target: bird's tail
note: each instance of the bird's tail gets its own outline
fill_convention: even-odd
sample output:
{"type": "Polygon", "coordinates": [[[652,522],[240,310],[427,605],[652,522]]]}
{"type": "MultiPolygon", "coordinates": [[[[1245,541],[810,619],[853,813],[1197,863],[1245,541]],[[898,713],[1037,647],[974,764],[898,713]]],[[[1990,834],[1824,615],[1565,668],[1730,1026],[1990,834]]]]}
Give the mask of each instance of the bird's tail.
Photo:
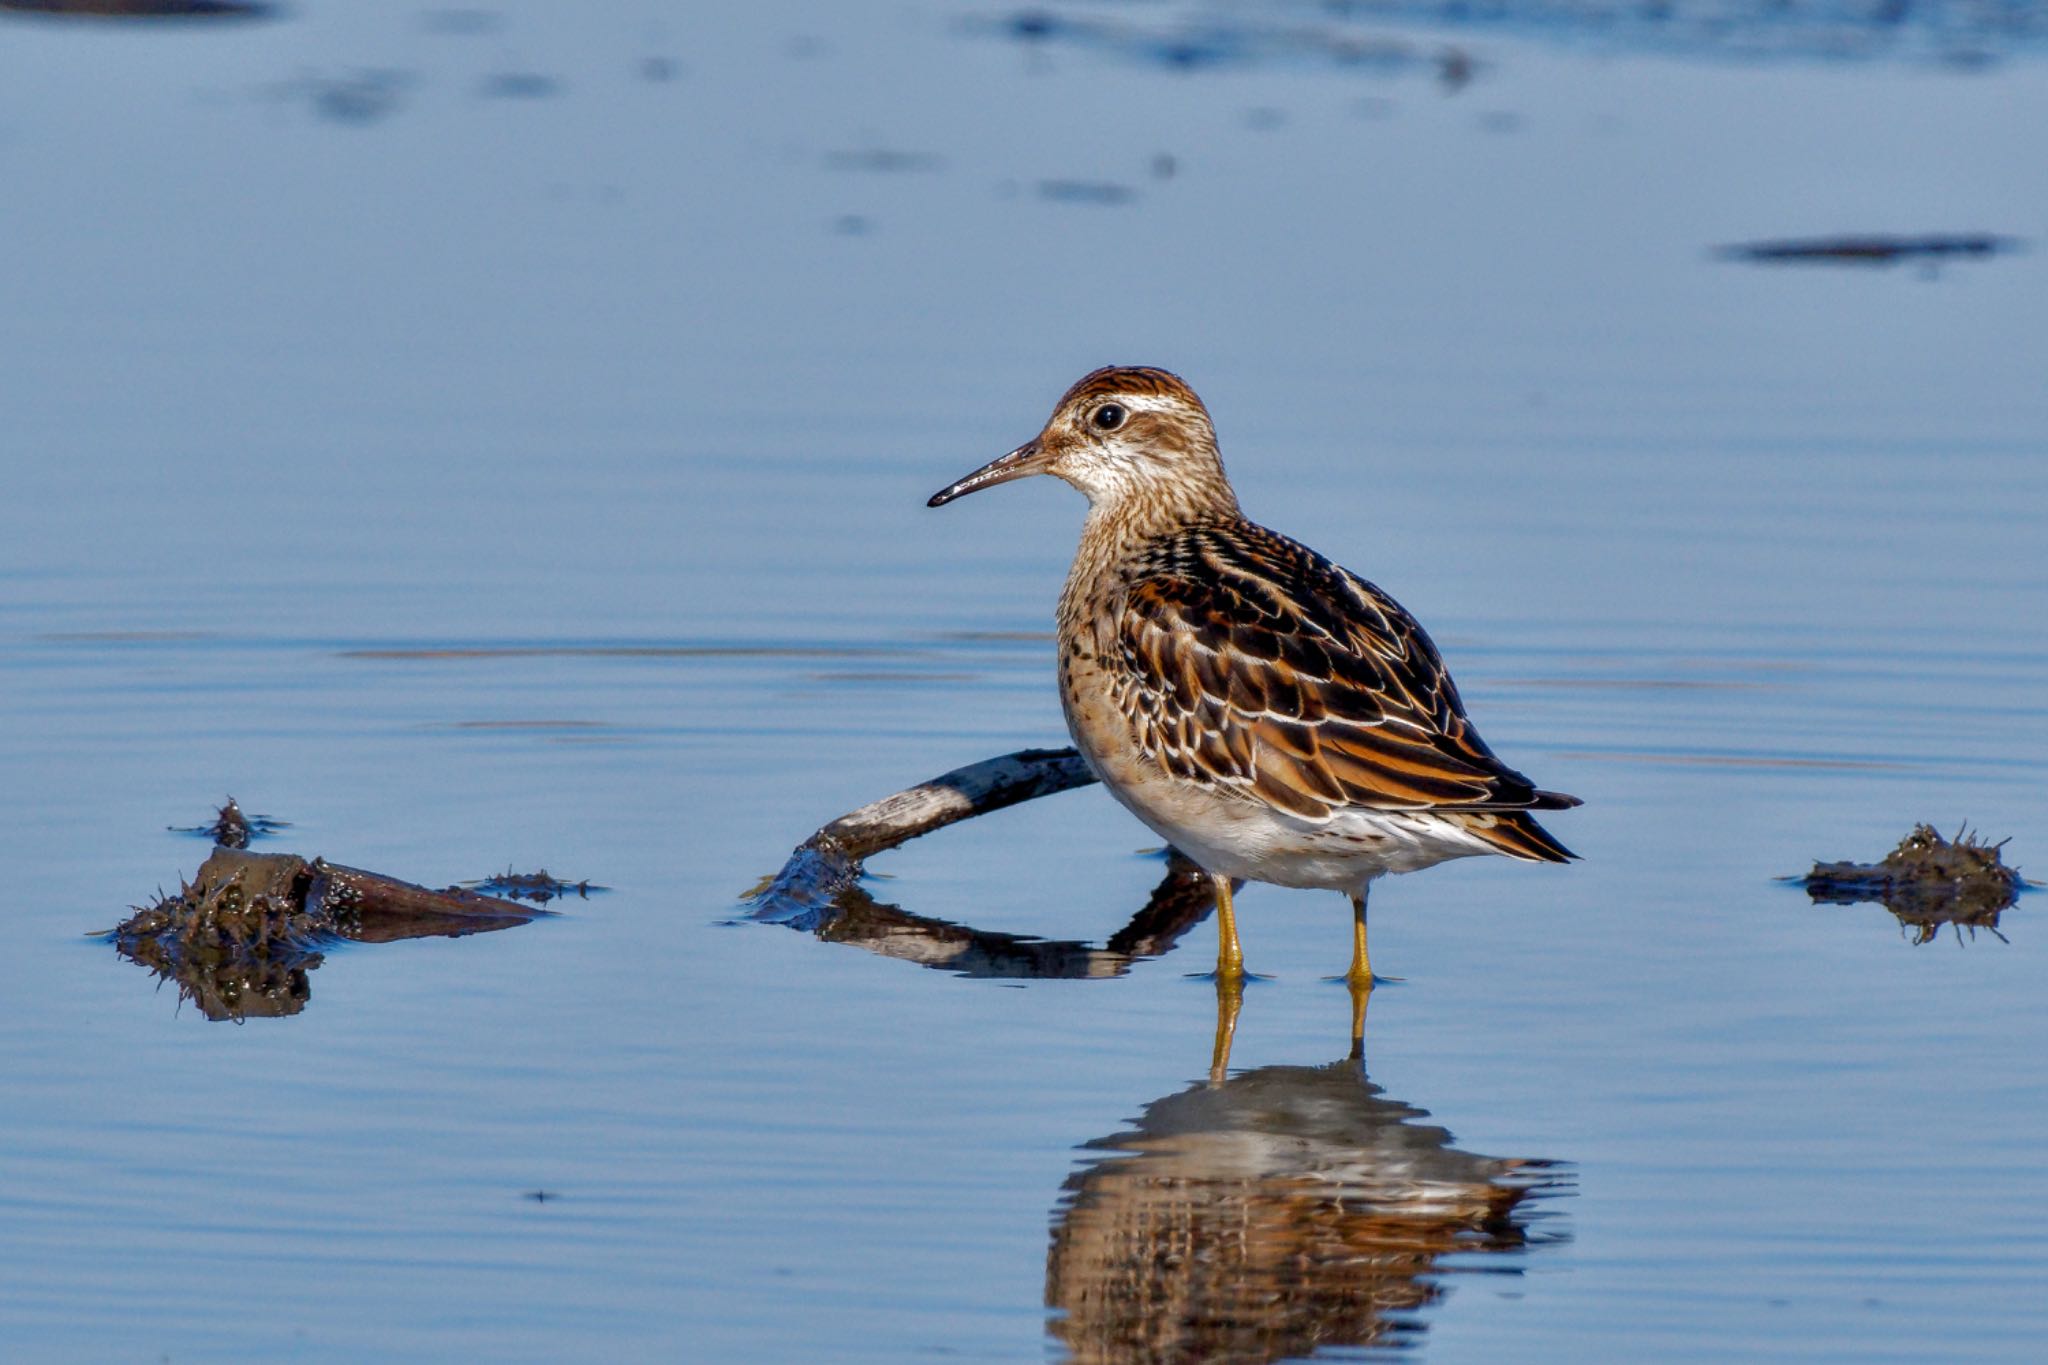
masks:
{"type": "Polygon", "coordinates": [[[1462,813],[1456,818],[1467,831],[1503,854],[1523,860],[1561,863],[1575,860],[1577,856],[1559,842],[1532,817],[1522,811],[1462,813]]]}

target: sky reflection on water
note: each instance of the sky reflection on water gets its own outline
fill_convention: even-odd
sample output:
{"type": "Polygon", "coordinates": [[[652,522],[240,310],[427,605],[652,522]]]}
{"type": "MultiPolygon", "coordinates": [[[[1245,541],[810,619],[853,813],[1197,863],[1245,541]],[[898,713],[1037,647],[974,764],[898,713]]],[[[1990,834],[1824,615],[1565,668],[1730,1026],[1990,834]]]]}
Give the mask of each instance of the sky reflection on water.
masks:
{"type": "MultiPolygon", "coordinates": [[[[2040,249],[1919,270],[1770,270],[1711,258],[1716,245],[1851,233],[2044,235],[2048,76],[2023,40],[1999,63],[1690,61],[1472,25],[1385,27],[1410,66],[1274,61],[1175,70],[1082,45],[989,36],[1016,6],[494,7],[475,25],[400,4],[303,4],[267,24],[136,26],[0,16],[1,335],[0,862],[16,875],[0,943],[19,980],[0,1009],[0,1335],[11,1357],[645,1358],[1039,1359],[1093,1318],[1047,1314],[1048,1263],[1129,1267],[1143,1227],[1209,1215],[1144,1192],[1218,1144],[1259,1153],[1296,1102],[1350,1117],[1310,1148],[1394,1142],[1567,1162],[1577,1195],[1526,1226],[1541,1246],[1421,1254],[1384,1284],[1392,1336],[1435,1359],[2030,1359],[2043,1333],[2047,1008],[2029,895],[1988,935],[1915,947],[1874,910],[1817,909],[1773,879],[1968,819],[2038,875],[2047,756],[2048,392],[2038,373],[2048,282],[2040,249]],[[1201,1079],[1215,1000],[1181,955],[1118,951],[1112,972],[957,974],[746,922],[741,895],[832,815],[987,755],[1063,742],[1045,633],[1081,508],[1052,485],[938,517],[929,489],[1028,437],[1065,383],[1105,360],[1170,365],[1204,394],[1247,509],[1380,583],[1430,626],[1490,743],[1586,803],[1559,832],[1587,861],[1564,870],[1473,860],[1382,885],[1375,918],[1370,1080],[1325,1064],[1340,1050],[1347,923],[1321,898],[1251,887],[1240,906],[1252,966],[1226,1100],[1201,1079]],[[615,888],[514,933],[333,948],[305,1013],[215,1025],[85,937],[203,856],[181,825],[229,793],[290,823],[291,847],[438,886],[543,865],[615,888]],[[1160,1156],[1147,1129],[1189,1108],[1203,1117],[1160,1156]]],[[[876,858],[861,891],[905,925],[1092,963],[1160,882],[1148,835],[1088,789],[973,820],[876,858]]],[[[1209,1208],[1351,1237],[1344,1198],[1322,1223],[1268,1187],[1277,1164],[1218,1179],[1209,1208]]],[[[1102,5],[1099,23],[1152,23],[1155,7],[1102,5]]],[[[1323,1322],[1320,1272],[1291,1300],[1323,1322]]]]}

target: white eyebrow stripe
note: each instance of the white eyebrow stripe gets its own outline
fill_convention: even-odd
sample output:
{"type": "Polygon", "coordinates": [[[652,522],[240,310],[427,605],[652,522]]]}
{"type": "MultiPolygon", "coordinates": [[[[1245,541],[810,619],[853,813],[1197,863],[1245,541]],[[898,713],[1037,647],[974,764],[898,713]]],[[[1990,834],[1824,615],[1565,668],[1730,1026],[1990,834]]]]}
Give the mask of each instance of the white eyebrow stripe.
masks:
{"type": "Polygon", "coordinates": [[[1119,404],[1131,412],[1145,412],[1150,413],[1178,411],[1180,407],[1170,399],[1148,394],[1119,394],[1109,400],[1119,404]]]}

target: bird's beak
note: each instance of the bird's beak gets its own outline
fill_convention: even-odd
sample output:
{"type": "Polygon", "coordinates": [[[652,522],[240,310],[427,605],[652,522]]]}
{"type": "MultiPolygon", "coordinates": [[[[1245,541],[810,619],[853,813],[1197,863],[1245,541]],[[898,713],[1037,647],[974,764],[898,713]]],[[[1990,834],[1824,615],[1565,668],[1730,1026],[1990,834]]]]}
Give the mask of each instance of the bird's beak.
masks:
{"type": "Polygon", "coordinates": [[[1032,475],[1046,472],[1049,462],[1037,438],[983,466],[933,495],[927,505],[935,508],[978,490],[1032,475]]]}

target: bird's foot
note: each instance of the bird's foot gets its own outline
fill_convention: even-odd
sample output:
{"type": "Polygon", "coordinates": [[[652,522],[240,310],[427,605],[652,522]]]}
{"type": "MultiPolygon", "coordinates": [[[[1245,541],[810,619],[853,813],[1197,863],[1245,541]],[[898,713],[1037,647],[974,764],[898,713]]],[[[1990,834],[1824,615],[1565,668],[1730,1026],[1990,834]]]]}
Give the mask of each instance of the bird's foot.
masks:
{"type": "Polygon", "coordinates": [[[1267,982],[1277,979],[1270,975],[1247,972],[1240,968],[1236,973],[1224,973],[1218,970],[1186,974],[1186,979],[1203,981],[1211,984],[1227,986],[1242,983],[1267,982]]]}

